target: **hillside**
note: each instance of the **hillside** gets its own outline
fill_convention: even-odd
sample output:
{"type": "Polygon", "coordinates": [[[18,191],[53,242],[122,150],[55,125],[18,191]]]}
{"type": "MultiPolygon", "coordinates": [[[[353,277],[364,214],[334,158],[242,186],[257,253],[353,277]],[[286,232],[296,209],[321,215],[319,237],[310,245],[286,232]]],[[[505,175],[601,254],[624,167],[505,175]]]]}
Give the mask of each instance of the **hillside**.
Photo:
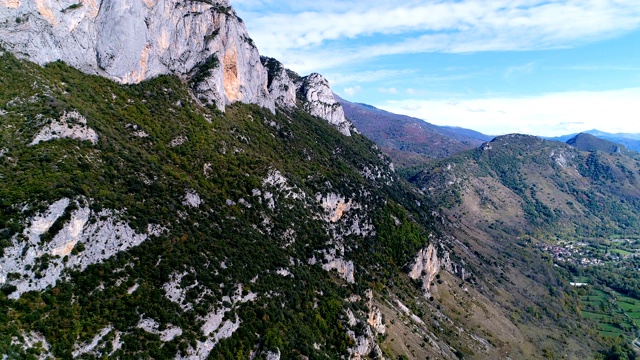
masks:
{"type": "Polygon", "coordinates": [[[570,145],[579,150],[584,151],[590,152],[599,151],[612,154],[613,153],[619,153],[628,154],[628,151],[624,145],[617,144],[613,142],[602,139],[587,133],[582,133],[577,135],[566,141],[566,143],[570,145]]]}
{"type": "MultiPolygon", "coordinates": [[[[604,132],[595,129],[584,132],[583,134],[587,134],[592,135],[601,139],[609,141],[618,144],[624,145],[627,149],[635,151],[640,153],[640,134],[616,133],[616,134],[604,132]]],[[[558,137],[548,138],[548,140],[554,140],[564,142],[580,134],[571,134],[569,135],[560,136],[558,137]]]]}
{"type": "MultiPolygon", "coordinates": [[[[572,286],[573,269],[555,267],[549,257],[507,231],[492,233],[465,213],[452,213],[443,206],[449,197],[437,198],[429,188],[421,190],[402,179],[376,144],[356,131],[321,74],[301,76],[285,68],[278,60],[262,57],[228,1],[80,3],[26,0],[8,3],[0,17],[0,143],[0,353],[3,359],[337,359],[460,358],[483,359],[602,358],[621,341],[603,337],[582,314],[582,302],[572,286]]],[[[615,158],[595,152],[578,169],[596,183],[628,178],[616,189],[629,203],[605,202],[600,211],[627,218],[628,234],[635,225],[631,216],[636,166],[628,163],[624,172],[615,158]]],[[[442,145],[456,143],[447,134],[442,145]]],[[[438,168],[422,175],[438,177],[438,168]]],[[[607,223],[583,231],[601,231],[607,223]]]]}
{"type": "Polygon", "coordinates": [[[374,141],[383,151],[390,155],[395,164],[401,167],[417,165],[429,159],[445,158],[459,152],[477,147],[483,142],[491,139],[491,137],[466,129],[433,125],[422,120],[392,113],[364,104],[352,103],[338,97],[339,101],[345,110],[345,115],[363,135],[374,141]]]}
{"type": "Polygon", "coordinates": [[[593,234],[635,234],[640,216],[638,205],[640,193],[639,163],[634,159],[619,153],[591,152],[581,151],[569,145],[525,135],[505,135],[497,138],[479,148],[442,161],[414,176],[411,180],[430,194],[432,199],[442,206],[475,209],[466,220],[486,229],[498,220],[497,231],[513,232],[521,230],[528,233],[541,228],[551,232],[553,237],[566,237],[589,236],[593,234]]]}
{"type": "MultiPolygon", "coordinates": [[[[586,356],[604,348],[592,334],[568,330],[583,326],[573,312],[567,282],[543,262],[506,271],[500,253],[469,235],[457,238],[446,234],[452,225],[434,223],[430,203],[388,169],[389,163],[362,135],[344,136],[325,121],[295,109],[280,109],[276,114],[254,105],[228,105],[226,114],[197,104],[186,85],[175,77],[163,76],[135,85],[120,85],[103,78],[85,75],[58,62],[42,68],[4,53],[0,59],[2,125],[0,207],[2,224],[0,351],[11,359],[31,354],[41,358],[212,358],[249,357],[250,353],[276,358],[361,356],[375,353],[385,356],[494,358],[508,353],[517,358],[541,358],[546,350],[586,356]],[[554,283],[556,289],[549,294],[546,285],[554,283]]],[[[529,257],[526,249],[514,264],[529,257]]]]}
{"type": "MultiPolygon", "coordinates": [[[[640,283],[637,278],[640,219],[640,164],[636,159],[618,152],[582,151],[565,144],[524,135],[508,135],[499,137],[475,150],[465,152],[431,165],[411,178],[442,211],[450,221],[458,223],[453,233],[474,233],[477,238],[484,239],[509,261],[520,256],[515,249],[531,251],[530,258],[541,257],[554,264],[559,272],[567,272],[577,283],[589,285],[576,291],[573,296],[579,300],[582,316],[593,321],[592,328],[611,341],[624,343],[629,350],[639,327],[636,303],[640,297],[640,283]]],[[[602,145],[601,139],[594,143],[602,145]]]]}

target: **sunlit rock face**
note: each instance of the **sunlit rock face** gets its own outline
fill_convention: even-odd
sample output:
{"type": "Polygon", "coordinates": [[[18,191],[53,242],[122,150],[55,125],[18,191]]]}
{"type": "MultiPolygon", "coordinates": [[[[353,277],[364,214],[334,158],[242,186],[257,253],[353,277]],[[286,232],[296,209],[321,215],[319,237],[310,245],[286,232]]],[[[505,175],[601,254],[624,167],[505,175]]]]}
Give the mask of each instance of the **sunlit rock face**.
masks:
{"type": "Polygon", "coordinates": [[[305,110],[312,115],[317,116],[326,120],[343,134],[347,136],[351,136],[352,123],[346,119],[343,108],[336,99],[331,89],[327,80],[320,74],[315,73],[303,78],[298,84],[298,88],[305,100],[305,110]]]}
{"type": "Polygon", "coordinates": [[[87,73],[102,75],[122,83],[135,83],[163,74],[175,74],[186,79],[197,80],[193,85],[199,97],[214,104],[222,110],[229,104],[238,101],[257,104],[275,110],[274,102],[267,89],[267,73],[261,63],[259,54],[244,25],[226,0],[218,0],[203,2],[189,1],[129,0],[3,0],[0,4],[0,40],[5,48],[20,56],[40,64],[61,60],[87,73]]]}

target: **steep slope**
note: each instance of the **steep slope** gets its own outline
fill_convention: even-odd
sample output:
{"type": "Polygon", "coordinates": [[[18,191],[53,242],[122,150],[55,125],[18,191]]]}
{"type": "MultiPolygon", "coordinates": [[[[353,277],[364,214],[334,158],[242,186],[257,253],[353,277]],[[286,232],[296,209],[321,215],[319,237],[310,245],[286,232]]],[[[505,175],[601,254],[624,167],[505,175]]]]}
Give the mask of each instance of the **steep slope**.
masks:
{"type": "MultiPolygon", "coordinates": [[[[347,308],[358,319],[368,318],[367,274],[363,254],[379,247],[396,249],[392,259],[380,250],[378,264],[406,263],[428,240],[425,228],[407,216],[407,212],[390,194],[413,196],[400,186],[383,156],[370,150],[372,144],[361,136],[344,137],[326,123],[297,110],[276,116],[267,110],[236,103],[223,114],[199,106],[176,77],[161,77],[133,86],[121,86],[102,78],[86,76],[56,62],[44,69],[17,61],[5,53],[2,59],[2,185],[0,189],[3,222],[1,271],[3,285],[0,353],[17,356],[42,339],[41,353],[61,358],[98,356],[150,358],[212,358],[248,357],[250,353],[279,353],[287,359],[299,354],[315,357],[347,355],[357,339],[361,353],[376,350],[365,319],[348,326],[347,308]],[[390,216],[398,218],[409,230],[407,235],[397,234],[390,216]],[[389,244],[380,244],[375,233],[389,234],[389,244]],[[410,233],[415,242],[397,244],[410,233]]],[[[422,224],[430,221],[414,212],[422,224]]]]}
{"type": "Polygon", "coordinates": [[[617,153],[605,153],[600,151],[584,152],[568,145],[525,135],[507,135],[499,137],[477,149],[443,161],[415,176],[412,180],[430,194],[435,201],[446,207],[460,207],[473,211],[468,220],[485,229],[494,226],[511,233],[521,231],[529,233],[541,227],[560,237],[588,236],[593,233],[614,234],[629,234],[635,232],[639,225],[640,215],[638,209],[640,193],[639,163],[633,158],[617,153]]]}
{"type": "Polygon", "coordinates": [[[237,15],[227,0],[151,1],[139,1],[103,0],[84,2],[41,0],[7,1],[0,4],[0,45],[18,56],[42,65],[56,61],[62,61],[86,73],[100,75],[124,84],[133,84],[162,75],[175,75],[188,83],[198,100],[224,111],[227,106],[236,102],[256,104],[275,112],[276,105],[288,108],[300,106],[310,113],[328,121],[348,136],[353,125],[346,120],[325,79],[317,73],[302,77],[287,71],[276,59],[261,58],[241,19],[237,15]],[[302,101],[298,105],[295,92],[302,101]]]}
{"type": "Polygon", "coordinates": [[[628,154],[628,151],[624,145],[620,145],[613,142],[602,139],[587,133],[582,133],[577,135],[566,141],[566,143],[582,151],[592,152],[597,151],[608,153],[621,153],[628,154]]]}
{"type": "Polygon", "coordinates": [[[356,128],[366,136],[371,139],[390,155],[395,162],[402,167],[422,163],[425,159],[444,158],[459,152],[477,147],[483,142],[491,139],[492,137],[468,130],[459,128],[436,126],[419,119],[387,112],[365,104],[352,103],[338,97],[348,119],[352,121],[356,128]]]}
{"type": "Polygon", "coordinates": [[[198,83],[194,84],[205,99],[213,102],[221,109],[236,101],[258,104],[274,110],[274,105],[265,87],[266,73],[262,67],[257,49],[249,37],[243,24],[226,0],[201,2],[197,1],[139,1],[131,2],[112,0],[82,2],[45,0],[11,2],[3,7],[0,31],[3,46],[13,52],[40,64],[61,60],[85,72],[105,76],[122,83],[135,83],[163,74],[174,74],[184,77],[196,77],[198,83]],[[201,70],[203,64],[208,68],[201,70]]]}
{"type": "MultiPolygon", "coordinates": [[[[598,130],[594,129],[592,130],[586,131],[582,134],[587,134],[592,135],[601,139],[607,140],[614,143],[624,145],[627,149],[635,151],[640,153],[640,134],[617,133],[615,134],[600,131],[598,130]]],[[[549,140],[554,140],[564,142],[580,134],[569,134],[571,135],[558,136],[560,137],[546,138],[549,140]]]]}
{"type": "Polygon", "coordinates": [[[398,357],[542,358],[546,350],[586,357],[602,347],[587,334],[568,331],[581,325],[561,307],[572,305],[565,284],[544,261],[534,269],[558,288],[542,296],[534,282],[522,296],[507,299],[497,255],[476,255],[465,243],[467,238],[445,235],[449,225],[437,225],[425,197],[401,181],[389,168],[389,161],[362,135],[345,136],[325,121],[294,108],[279,108],[276,114],[259,106],[236,103],[227,107],[225,114],[198,104],[183,81],[173,76],[163,76],[135,85],[121,85],[97,76],[88,76],[57,61],[42,68],[4,53],[0,58],[0,135],[0,245],[0,352],[10,359],[31,355],[41,358],[174,358],[178,359],[283,358],[398,357]],[[530,298],[555,304],[548,313],[523,314],[518,306],[530,304],[534,312],[540,309],[530,298]],[[551,318],[563,320],[560,324],[548,325],[551,318]],[[545,348],[535,346],[542,336],[545,348]]]}

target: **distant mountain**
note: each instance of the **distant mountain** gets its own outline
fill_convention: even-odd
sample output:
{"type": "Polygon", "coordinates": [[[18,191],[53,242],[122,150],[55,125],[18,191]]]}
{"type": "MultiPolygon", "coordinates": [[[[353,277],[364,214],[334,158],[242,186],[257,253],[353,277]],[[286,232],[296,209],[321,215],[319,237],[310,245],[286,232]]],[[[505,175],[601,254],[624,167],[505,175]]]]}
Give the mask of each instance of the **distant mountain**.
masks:
{"type": "Polygon", "coordinates": [[[636,233],[640,222],[640,164],[632,157],[613,151],[613,144],[589,135],[580,135],[574,138],[574,146],[526,135],[507,135],[498,137],[475,150],[461,153],[450,158],[435,162],[409,180],[427,192],[433,202],[458,214],[467,214],[459,218],[489,232],[528,233],[546,234],[563,239],[636,233]],[[608,151],[591,152],[595,149],[608,151]]]}
{"type": "Polygon", "coordinates": [[[351,120],[358,130],[377,144],[400,166],[409,166],[422,162],[427,159],[444,158],[465,150],[476,148],[485,141],[488,141],[493,138],[475,131],[456,127],[434,125],[419,119],[393,113],[382,110],[370,105],[350,102],[336,96],[337,100],[342,104],[347,118],[351,120]]]}
{"type": "MultiPolygon", "coordinates": [[[[592,135],[601,139],[607,140],[615,143],[624,145],[627,149],[640,152],[640,134],[624,133],[608,133],[606,133],[595,129],[583,132],[582,134],[588,134],[592,135]]],[[[544,139],[566,142],[572,138],[579,134],[575,133],[576,134],[562,135],[564,136],[544,138],[544,139]]]]}
{"type": "Polygon", "coordinates": [[[607,153],[628,153],[627,148],[623,145],[608,141],[587,133],[581,133],[569,139],[566,143],[580,150],[585,151],[591,152],[596,151],[601,151],[607,153]]]}

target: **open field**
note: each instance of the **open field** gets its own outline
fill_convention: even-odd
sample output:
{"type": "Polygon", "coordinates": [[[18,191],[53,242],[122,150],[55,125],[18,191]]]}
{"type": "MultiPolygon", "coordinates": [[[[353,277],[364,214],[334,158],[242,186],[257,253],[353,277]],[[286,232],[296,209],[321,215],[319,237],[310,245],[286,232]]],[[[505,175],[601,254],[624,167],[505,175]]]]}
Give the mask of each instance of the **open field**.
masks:
{"type": "Polygon", "coordinates": [[[603,336],[610,337],[619,337],[620,335],[631,338],[635,338],[636,329],[640,328],[640,301],[620,294],[615,292],[607,293],[601,290],[592,288],[587,290],[587,294],[579,297],[583,305],[582,317],[591,320],[596,324],[598,330],[603,336]]]}

